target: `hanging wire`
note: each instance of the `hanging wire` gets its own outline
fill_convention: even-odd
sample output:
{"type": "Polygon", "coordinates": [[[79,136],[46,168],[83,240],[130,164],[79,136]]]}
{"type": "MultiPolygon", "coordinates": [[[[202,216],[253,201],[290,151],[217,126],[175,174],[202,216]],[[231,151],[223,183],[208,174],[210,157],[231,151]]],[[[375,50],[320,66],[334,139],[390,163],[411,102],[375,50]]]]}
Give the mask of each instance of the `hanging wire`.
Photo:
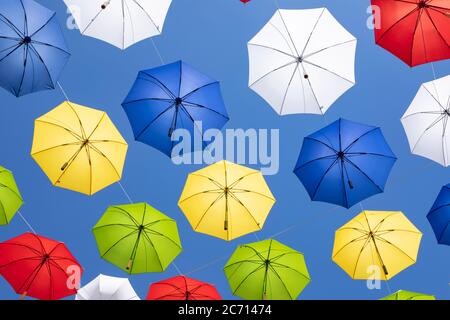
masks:
{"type": "Polygon", "coordinates": [[[19,209],[17,212],[17,213],[22,220],[32,232],[33,233],[36,235],[37,234],[35,230],[29,222],[23,215],[19,209]]]}

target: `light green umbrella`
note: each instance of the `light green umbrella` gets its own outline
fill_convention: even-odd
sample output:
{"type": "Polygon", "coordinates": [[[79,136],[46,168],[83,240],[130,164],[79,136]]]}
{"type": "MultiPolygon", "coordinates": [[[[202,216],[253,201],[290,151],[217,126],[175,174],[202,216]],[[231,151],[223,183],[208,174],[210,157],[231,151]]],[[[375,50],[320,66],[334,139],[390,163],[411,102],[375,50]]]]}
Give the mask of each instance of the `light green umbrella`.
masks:
{"type": "Polygon", "coordinates": [[[224,269],[233,293],[235,295],[248,300],[294,300],[310,282],[310,278],[303,254],[289,247],[282,244],[275,240],[271,239],[239,246],[228,261],[224,269]]]}
{"type": "Polygon", "coordinates": [[[398,291],[379,300],[436,300],[435,296],[414,292],[402,290],[398,291]]]}
{"type": "Polygon", "coordinates": [[[17,186],[13,175],[10,171],[5,168],[0,166],[0,225],[4,225],[8,224],[22,205],[23,201],[17,186]]]}
{"type": "Polygon", "coordinates": [[[128,273],[133,274],[151,272],[160,272],[164,271],[182,250],[176,222],[148,204],[144,203],[126,205],[111,206],[92,229],[98,246],[101,257],[122,269],[128,273]]]}

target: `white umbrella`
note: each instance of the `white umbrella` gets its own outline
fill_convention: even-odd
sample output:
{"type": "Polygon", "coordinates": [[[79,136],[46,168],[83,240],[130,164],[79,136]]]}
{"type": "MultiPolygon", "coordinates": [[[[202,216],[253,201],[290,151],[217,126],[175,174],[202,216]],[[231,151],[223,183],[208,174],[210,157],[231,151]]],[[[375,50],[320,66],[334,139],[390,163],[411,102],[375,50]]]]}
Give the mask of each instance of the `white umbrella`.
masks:
{"type": "Polygon", "coordinates": [[[100,274],[99,276],[89,283],[83,287],[79,289],[76,296],[76,300],[140,300],[127,278],[120,278],[107,276],[100,274]]]}
{"type": "Polygon", "coordinates": [[[450,164],[449,152],[450,150],[450,129],[448,125],[450,114],[450,75],[427,83],[422,84],[417,94],[401,120],[407,136],[412,153],[425,157],[441,164],[446,167],[450,164]]]}
{"type": "Polygon", "coordinates": [[[172,0],[64,0],[72,14],[81,33],[107,42],[119,48],[124,49],[142,40],[153,36],[158,35],[162,32],[164,22],[172,0]]]}
{"type": "Polygon", "coordinates": [[[356,46],[357,41],[331,14],[326,8],[303,10],[278,10],[271,19],[262,29],[248,44],[250,64],[249,86],[269,103],[277,113],[281,115],[299,113],[324,114],[331,105],[345,92],[355,84],[355,74],[354,70],[356,46]]]}

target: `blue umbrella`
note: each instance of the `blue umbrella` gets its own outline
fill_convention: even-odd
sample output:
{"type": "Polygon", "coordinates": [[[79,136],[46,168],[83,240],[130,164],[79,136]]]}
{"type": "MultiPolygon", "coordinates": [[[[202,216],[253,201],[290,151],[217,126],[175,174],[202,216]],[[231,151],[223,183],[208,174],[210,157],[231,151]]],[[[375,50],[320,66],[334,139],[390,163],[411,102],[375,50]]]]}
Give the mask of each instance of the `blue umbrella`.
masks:
{"type": "Polygon", "coordinates": [[[313,201],[321,201],[335,204],[348,208],[361,201],[375,194],[383,192],[386,181],[396,158],[382,135],[380,128],[357,123],[342,119],[340,119],[330,125],[308,136],[304,140],[301,152],[294,171],[303,184],[313,201]]]}
{"type": "Polygon", "coordinates": [[[450,245],[450,184],[448,184],[442,188],[427,217],[433,229],[437,239],[438,243],[443,244],[450,245]]]}
{"type": "Polygon", "coordinates": [[[70,56],[59,25],[53,12],[31,0],[2,0],[0,4],[0,86],[9,91],[17,97],[30,93],[54,88],[59,75],[70,56]]]}
{"type": "Polygon", "coordinates": [[[199,151],[205,149],[206,145],[202,138],[202,132],[212,128],[221,129],[229,119],[226,110],[221,93],[220,86],[218,82],[199,72],[184,62],[179,61],[174,63],[139,72],[136,82],[122,105],[130,121],[136,140],[147,144],[157,149],[171,157],[173,148],[176,143],[174,135],[175,129],[185,129],[190,135],[190,150],[182,150],[189,152],[199,151]]]}

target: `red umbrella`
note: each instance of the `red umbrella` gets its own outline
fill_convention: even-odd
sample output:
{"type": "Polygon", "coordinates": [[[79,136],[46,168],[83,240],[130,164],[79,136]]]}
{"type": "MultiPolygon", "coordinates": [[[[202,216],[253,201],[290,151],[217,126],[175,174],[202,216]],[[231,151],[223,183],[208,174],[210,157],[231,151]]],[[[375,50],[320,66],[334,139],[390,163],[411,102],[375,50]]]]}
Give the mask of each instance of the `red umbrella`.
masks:
{"type": "Polygon", "coordinates": [[[177,276],[172,278],[157,282],[151,285],[147,296],[146,300],[221,300],[221,297],[213,285],[183,276],[177,276]]]}
{"type": "Polygon", "coordinates": [[[418,65],[430,62],[442,60],[450,58],[450,0],[372,0],[372,7],[374,12],[375,32],[375,37],[376,43],[396,56],[412,67],[418,65]]]}
{"type": "Polygon", "coordinates": [[[30,233],[26,233],[15,238],[0,243],[0,273],[19,295],[20,293],[23,297],[28,296],[44,300],[54,300],[63,298],[71,295],[76,294],[82,271],[81,267],[63,243],[30,233]]]}
{"type": "Polygon", "coordinates": [[[252,0],[240,0],[241,2],[245,4],[251,1],[252,0]]]}

